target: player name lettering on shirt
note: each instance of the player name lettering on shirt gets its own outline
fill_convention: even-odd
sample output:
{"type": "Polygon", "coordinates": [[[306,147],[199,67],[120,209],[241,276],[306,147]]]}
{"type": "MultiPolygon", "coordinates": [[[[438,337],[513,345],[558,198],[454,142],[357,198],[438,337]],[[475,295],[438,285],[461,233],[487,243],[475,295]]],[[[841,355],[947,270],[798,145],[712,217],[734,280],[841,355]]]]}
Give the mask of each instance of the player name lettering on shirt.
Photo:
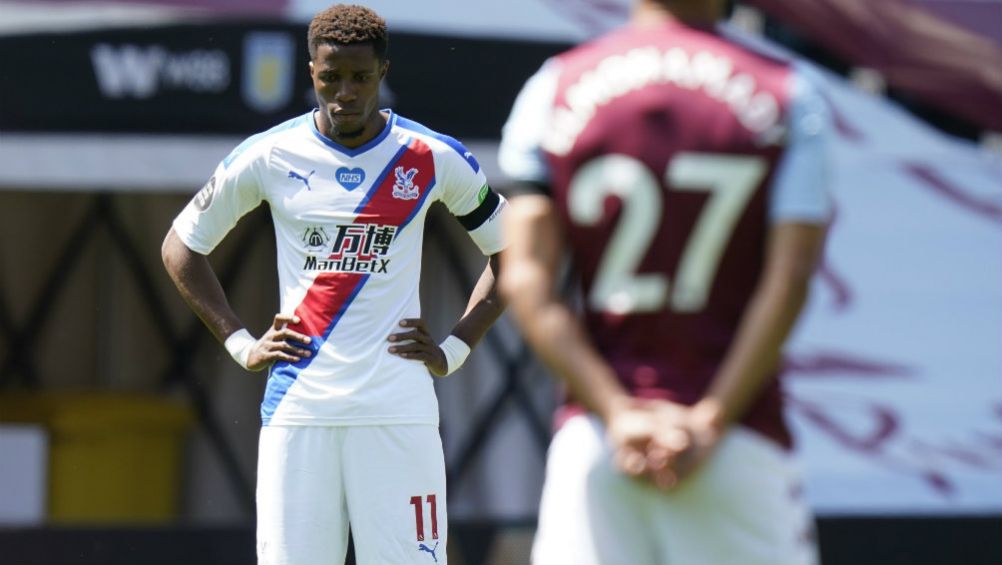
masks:
{"type": "Polygon", "coordinates": [[[744,72],[735,72],[734,63],[729,57],[705,51],[698,51],[692,54],[677,46],[664,50],[652,46],[635,48],[625,53],[604,58],[591,70],[584,73],[566,89],[563,103],[554,108],[547,134],[542,141],[543,149],[557,155],[566,155],[573,147],[578,137],[595,114],[597,108],[629,93],[651,85],[671,84],[687,90],[699,90],[708,96],[725,104],[745,128],[759,135],[765,143],[780,139],[783,134],[779,103],[771,92],[759,89],[754,77],[744,72]]]}

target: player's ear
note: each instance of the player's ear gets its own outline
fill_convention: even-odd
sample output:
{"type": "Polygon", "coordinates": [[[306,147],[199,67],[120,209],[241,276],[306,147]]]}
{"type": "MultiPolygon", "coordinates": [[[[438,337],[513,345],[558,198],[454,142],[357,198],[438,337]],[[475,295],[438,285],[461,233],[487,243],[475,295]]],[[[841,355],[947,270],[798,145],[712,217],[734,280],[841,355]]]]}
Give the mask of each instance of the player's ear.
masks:
{"type": "Polygon", "coordinates": [[[388,71],[391,62],[387,59],[382,62],[380,70],[380,77],[379,75],[380,80],[384,79],[388,71]]]}
{"type": "Polygon", "coordinates": [[[308,67],[310,78],[314,77],[315,66],[313,61],[311,59],[308,63],[308,67]]]}

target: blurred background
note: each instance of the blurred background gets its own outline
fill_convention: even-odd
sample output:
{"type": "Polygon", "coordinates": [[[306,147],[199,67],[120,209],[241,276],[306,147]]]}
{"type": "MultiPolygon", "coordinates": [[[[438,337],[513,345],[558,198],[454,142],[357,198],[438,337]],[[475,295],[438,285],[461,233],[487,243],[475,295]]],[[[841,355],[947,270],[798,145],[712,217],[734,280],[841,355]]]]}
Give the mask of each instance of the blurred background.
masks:
{"type": "MultiPolygon", "coordinates": [[[[161,267],[159,247],[171,221],[229,151],[245,138],[315,106],[307,72],[306,25],[325,0],[228,0],[0,1],[0,562],[12,565],[253,565],[254,476],[263,376],[241,371],[182,302],[161,267]]],[[[789,414],[805,468],[807,496],[818,515],[823,559],[827,565],[997,565],[1002,562],[1002,0],[745,0],[732,2],[727,31],[817,65],[836,121],[831,184],[837,213],[807,311],[787,350],[785,378],[789,414]]],[[[631,0],[375,1],[364,2],[389,20],[392,44],[383,105],[465,142],[502,192],[507,182],[496,166],[497,140],[515,94],[546,57],[624,22],[631,0]]],[[[555,398],[554,384],[533,359],[505,317],[459,373],[438,383],[449,480],[450,558],[453,565],[525,565],[532,537],[555,398]]],[[[253,332],[261,332],[278,308],[273,236],[266,208],[250,213],[211,258],[236,309],[253,332]]],[[[456,222],[438,210],[428,223],[422,296],[425,314],[439,336],[449,331],[483,262],[456,222]]]]}

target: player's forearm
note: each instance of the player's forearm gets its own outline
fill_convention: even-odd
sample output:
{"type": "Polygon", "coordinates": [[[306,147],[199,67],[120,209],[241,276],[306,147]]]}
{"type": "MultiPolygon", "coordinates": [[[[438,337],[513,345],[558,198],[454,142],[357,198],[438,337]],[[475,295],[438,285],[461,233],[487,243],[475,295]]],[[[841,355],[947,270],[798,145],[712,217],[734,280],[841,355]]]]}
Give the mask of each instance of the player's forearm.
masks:
{"type": "Polygon", "coordinates": [[[506,218],[505,230],[508,235],[508,246],[503,254],[503,271],[501,281],[501,290],[525,338],[542,360],[568,387],[575,400],[607,420],[610,413],[627,394],[609,367],[594,349],[575,316],[556,293],[557,270],[562,256],[562,238],[552,203],[543,196],[522,196],[512,200],[506,218]]]}
{"type": "Polygon", "coordinates": [[[220,342],[235,331],[243,327],[242,323],[229,305],[221,285],[206,257],[191,250],[184,244],[172,229],[166,237],[162,247],[162,259],[166,270],[186,303],[220,342]]]}
{"type": "Polygon", "coordinates": [[[797,320],[807,297],[810,278],[824,242],[822,227],[803,225],[789,225],[776,228],[770,246],[770,254],[761,280],[746,310],[734,340],[721,366],[706,395],[697,405],[695,412],[698,418],[719,427],[723,427],[741,418],[749,405],[760,393],[775,373],[780,362],[783,345],[797,320]]]}
{"type": "Polygon", "coordinates": [[[777,282],[759,291],[750,303],[735,340],[708,392],[696,408],[700,416],[720,427],[726,426],[742,417],[748,406],[758,395],[774,374],[780,360],[782,347],[798,316],[807,294],[807,283],[789,284],[777,282]]]}
{"type": "Polygon", "coordinates": [[[469,298],[466,311],[450,333],[459,338],[472,348],[479,342],[505,309],[505,304],[498,291],[497,284],[499,269],[499,256],[495,255],[490,257],[486,266],[469,298]]]}
{"type": "Polygon", "coordinates": [[[587,409],[595,413],[608,423],[613,412],[627,402],[629,395],[611,368],[592,346],[577,318],[569,308],[561,302],[550,300],[534,303],[530,300],[517,309],[512,304],[512,309],[522,328],[526,339],[546,366],[565,384],[571,397],[587,409]]]}

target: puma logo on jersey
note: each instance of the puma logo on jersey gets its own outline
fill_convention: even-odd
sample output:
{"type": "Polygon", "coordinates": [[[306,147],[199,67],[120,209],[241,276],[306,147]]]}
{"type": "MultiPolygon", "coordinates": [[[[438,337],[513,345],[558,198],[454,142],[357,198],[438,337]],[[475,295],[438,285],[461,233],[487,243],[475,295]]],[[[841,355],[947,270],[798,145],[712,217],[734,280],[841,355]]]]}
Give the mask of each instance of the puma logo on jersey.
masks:
{"type": "Polygon", "coordinates": [[[425,544],[419,544],[418,550],[420,551],[429,553],[433,559],[436,564],[437,560],[436,552],[440,542],[436,541],[434,547],[430,547],[425,544]]]}
{"type": "Polygon", "coordinates": [[[415,168],[411,168],[405,172],[403,167],[399,166],[395,168],[396,181],[393,187],[392,196],[399,199],[408,200],[417,199],[419,196],[419,190],[421,188],[414,184],[413,180],[419,170],[415,168]]]}
{"type": "Polygon", "coordinates": [[[310,171],[305,177],[298,173],[292,170],[288,171],[288,178],[298,179],[303,182],[307,189],[307,190],[311,190],[309,182],[310,179],[315,172],[315,170],[310,171]]]}

